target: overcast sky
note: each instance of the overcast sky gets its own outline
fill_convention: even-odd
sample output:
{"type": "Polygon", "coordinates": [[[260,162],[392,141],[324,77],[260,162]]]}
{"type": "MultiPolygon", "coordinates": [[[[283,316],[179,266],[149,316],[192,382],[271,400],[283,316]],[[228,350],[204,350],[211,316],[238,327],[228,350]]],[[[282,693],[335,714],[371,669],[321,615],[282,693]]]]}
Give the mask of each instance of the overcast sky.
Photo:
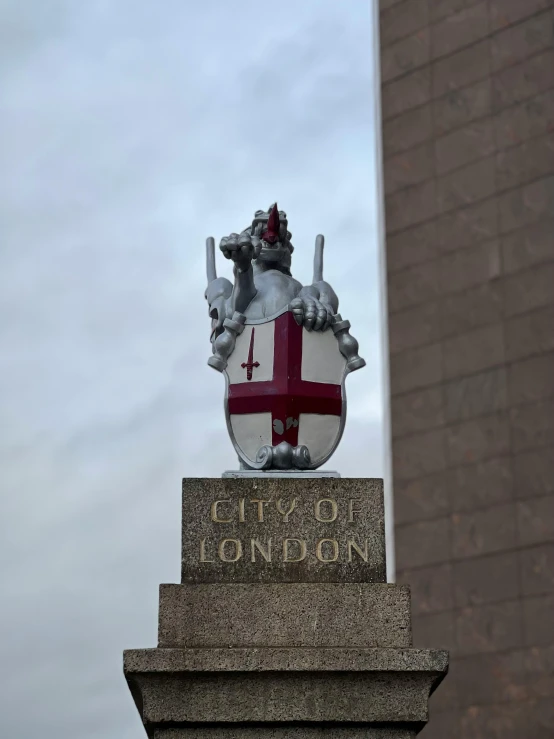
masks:
{"type": "MultiPolygon", "coordinates": [[[[293,275],[309,283],[315,234],[326,235],[325,277],[334,287],[369,366],[348,379],[349,417],[342,445],[326,467],[347,476],[382,476],[381,368],[374,148],[374,91],[370,0],[234,0],[0,0],[0,453],[2,488],[0,519],[1,593],[2,734],[11,739],[133,739],[144,735],[120,669],[123,648],[156,646],[157,583],[180,580],[180,489],[182,476],[216,476],[237,466],[222,414],[223,377],[205,364],[210,354],[205,285],[204,242],[247,227],[255,211],[275,201],[288,213],[294,244],[293,275]]],[[[231,276],[230,265],[220,258],[218,272],[231,276]]]]}

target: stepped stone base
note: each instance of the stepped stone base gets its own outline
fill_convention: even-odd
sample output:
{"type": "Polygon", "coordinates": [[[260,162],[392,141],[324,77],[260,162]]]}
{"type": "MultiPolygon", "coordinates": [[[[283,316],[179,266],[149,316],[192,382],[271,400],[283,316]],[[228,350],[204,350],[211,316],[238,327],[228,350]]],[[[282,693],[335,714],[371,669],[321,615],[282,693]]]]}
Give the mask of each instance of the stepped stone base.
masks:
{"type": "Polygon", "coordinates": [[[427,706],[429,694],[442,678],[447,668],[447,655],[441,651],[409,649],[288,648],[232,649],[172,649],[130,650],[125,653],[125,674],[149,735],[162,731],[165,724],[189,730],[196,724],[259,724],[257,736],[273,736],[262,732],[263,724],[282,724],[292,727],[296,723],[335,726],[340,725],[373,724],[374,733],[386,729],[391,737],[401,736],[424,725],[428,717],[427,706]],[[395,724],[401,725],[400,734],[390,733],[395,724]]]}
{"type": "Polygon", "coordinates": [[[321,480],[317,488],[312,480],[292,479],[280,481],[220,480],[184,481],[183,584],[160,586],[159,636],[157,649],[127,650],[124,655],[124,673],[149,738],[158,739],[407,739],[415,736],[428,720],[428,698],[449,669],[446,651],[411,649],[410,588],[384,583],[383,497],[379,480],[321,480]],[[304,537],[332,543],[296,562],[280,561],[278,568],[254,551],[246,562],[232,561],[227,549],[217,562],[200,558],[201,569],[194,565],[206,550],[197,547],[199,537],[239,541],[244,531],[264,544],[277,536],[292,537],[287,525],[297,539],[304,537]],[[335,551],[348,552],[348,540],[356,540],[363,555],[344,557],[340,568],[332,567],[335,551]],[[293,501],[294,511],[283,520],[293,501]],[[191,504],[196,488],[200,492],[191,504]]]}

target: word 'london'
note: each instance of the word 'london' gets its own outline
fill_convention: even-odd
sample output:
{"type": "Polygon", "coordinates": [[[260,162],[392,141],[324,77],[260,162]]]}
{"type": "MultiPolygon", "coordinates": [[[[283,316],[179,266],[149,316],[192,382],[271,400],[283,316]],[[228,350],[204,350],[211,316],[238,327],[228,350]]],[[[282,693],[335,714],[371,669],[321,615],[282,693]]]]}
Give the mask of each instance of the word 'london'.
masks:
{"type": "MultiPolygon", "coordinates": [[[[199,561],[203,563],[214,563],[218,559],[222,562],[236,562],[243,558],[249,558],[251,562],[272,562],[277,558],[286,563],[301,563],[309,553],[307,540],[295,537],[286,537],[277,542],[270,537],[262,541],[258,538],[252,538],[246,541],[236,538],[223,538],[216,542],[204,537],[199,542],[199,561]]],[[[246,523],[251,520],[262,523],[266,521],[264,515],[273,501],[255,498],[250,499],[240,498],[235,503],[230,499],[215,500],[210,506],[210,520],[216,524],[246,523]]],[[[330,563],[339,561],[345,557],[348,562],[358,559],[368,563],[368,543],[367,538],[360,542],[351,537],[341,546],[335,538],[319,538],[309,550],[321,563],[330,563]]],[[[333,523],[339,515],[338,504],[333,498],[321,498],[314,503],[313,514],[316,520],[321,523],[333,523]]],[[[294,498],[288,502],[278,498],[274,503],[275,509],[282,518],[282,523],[288,523],[292,514],[297,510],[298,499],[294,498]]],[[[348,499],[347,504],[347,523],[354,523],[361,512],[357,499],[348,499]]]]}

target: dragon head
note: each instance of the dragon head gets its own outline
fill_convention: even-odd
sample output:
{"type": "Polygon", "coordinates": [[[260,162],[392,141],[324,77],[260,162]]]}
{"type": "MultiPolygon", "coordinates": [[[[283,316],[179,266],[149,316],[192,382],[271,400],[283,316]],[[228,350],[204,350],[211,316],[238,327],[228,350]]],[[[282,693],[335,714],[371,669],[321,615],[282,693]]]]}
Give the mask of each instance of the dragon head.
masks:
{"type": "Polygon", "coordinates": [[[257,210],[249,230],[253,238],[256,248],[256,261],[267,269],[277,269],[290,275],[291,257],[294,248],[290,240],[292,235],[288,230],[288,221],[285,211],[279,211],[275,202],[267,211],[257,210]]]}

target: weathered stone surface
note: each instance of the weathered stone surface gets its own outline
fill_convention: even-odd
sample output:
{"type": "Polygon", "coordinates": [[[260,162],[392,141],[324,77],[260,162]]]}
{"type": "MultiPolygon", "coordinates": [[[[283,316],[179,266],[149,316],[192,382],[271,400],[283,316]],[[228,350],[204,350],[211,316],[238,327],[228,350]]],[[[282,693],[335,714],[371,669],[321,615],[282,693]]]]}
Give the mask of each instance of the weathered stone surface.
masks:
{"type": "Polygon", "coordinates": [[[423,722],[428,719],[427,701],[434,677],[427,674],[383,674],[346,672],[330,675],[318,673],[304,673],[277,675],[273,673],[256,674],[236,673],[224,677],[219,674],[196,676],[150,675],[135,679],[142,696],[144,721],[148,724],[166,723],[237,722],[296,722],[300,721],[342,723],[423,722]]]}
{"type": "Polygon", "coordinates": [[[124,651],[124,669],[127,674],[149,673],[153,674],[213,672],[329,672],[342,672],[350,670],[356,672],[426,672],[445,673],[448,666],[448,654],[442,650],[411,648],[382,648],[330,647],[324,649],[306,647],[301,649],[294,647],[237,648],[233,647],[213,648],[176,648],[130,649],[124,651]]]}
{"type": "Polygon", "coordinates": [[[306,582],[386,582],[384,529],[384,511],[382,481],[371,479],[295,479],[247,478],[237,479],[194,478],[183,480],[182,583],[306,582]]]}
{"type": "Polygon", "coordinates": [[[162,585],[160,589],[159,647],[378,647],[407,647],[411,645],[411,625],[409,587],[389,584],[323,583],[225,584],[208,584],[162,585]]]}
{"type": "Polygon", "coordinates": [[[290,724],[296,722],[344,724],[368,723],[373,725],[397,723],[402,730],[419,728],[428,718],[427,703],[430,692],[441,680],[448,668],[445,652],[418,650],[326,650],[308,649],[262,650],[133,650],[125,654],[125,672],[145,725],[150,732],[169,723],[174,729],[186,724],[259,722],[290,724]]]}
{"type": "Polygon", "coordinates": [[[266,739],[323,739],[376,739],[411,739],[416,736],[416,732],[407,729],[385,728],[320,727],[300,726],[288,727],[267,727],[259,724],[252,727],[246,727],[242,726],[237,728],[221,727],[193,727],[177,729],[159,729],[154,732],[153,739],[258,739],[262,737],[266,739]]]}

